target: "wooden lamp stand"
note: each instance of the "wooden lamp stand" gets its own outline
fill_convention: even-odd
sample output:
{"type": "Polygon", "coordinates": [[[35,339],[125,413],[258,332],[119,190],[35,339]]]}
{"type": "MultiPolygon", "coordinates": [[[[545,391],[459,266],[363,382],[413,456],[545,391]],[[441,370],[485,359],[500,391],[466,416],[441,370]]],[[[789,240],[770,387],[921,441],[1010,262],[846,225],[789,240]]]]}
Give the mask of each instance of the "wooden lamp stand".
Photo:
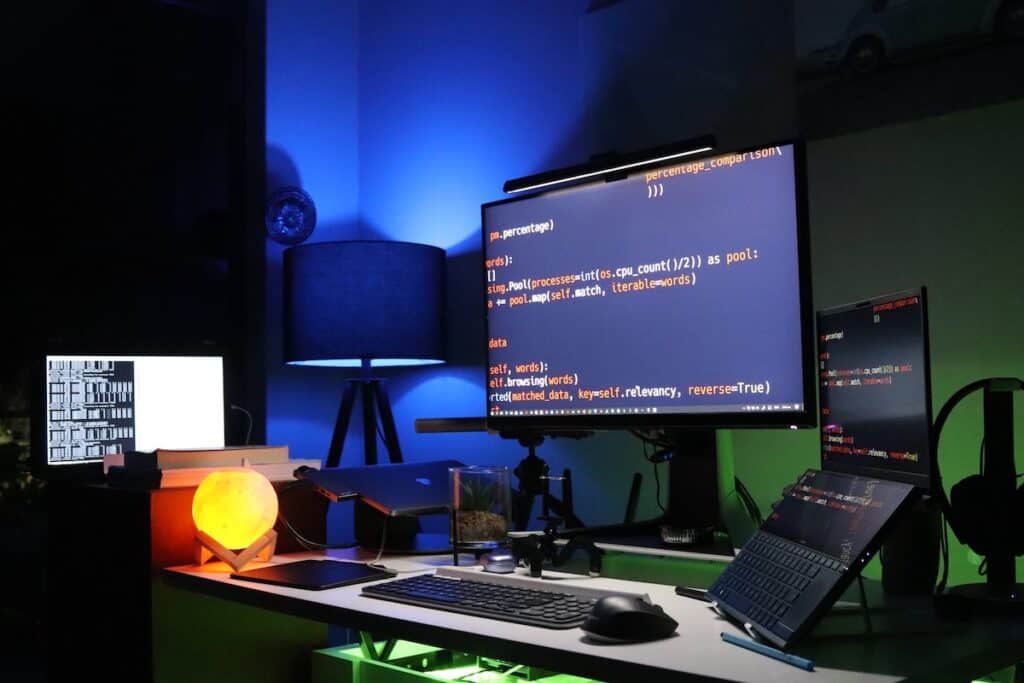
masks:
{"type": "Polygon", "coordinates": [[[236,552],[225,547],[206,533],[196,530],[195,537],[196,564],[202,565],[213,557],[220,559],[230,566],[236,571],[240,571],[249,562],[257,559],[266,562],[270,560],[275,551],[277,536],[276,530],[270,529],[259,537],[247,547],[236,552]]]}

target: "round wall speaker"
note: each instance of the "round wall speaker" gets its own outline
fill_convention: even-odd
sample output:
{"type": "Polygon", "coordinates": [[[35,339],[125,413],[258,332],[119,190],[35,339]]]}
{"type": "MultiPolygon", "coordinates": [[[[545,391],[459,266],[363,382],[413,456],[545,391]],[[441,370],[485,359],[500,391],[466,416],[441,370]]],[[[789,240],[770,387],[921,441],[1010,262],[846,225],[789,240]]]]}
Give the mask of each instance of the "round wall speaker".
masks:
{"type": "Polygon", "coordinates": [[[292,245],[301,243],[311,235],[316,224],[316,210],[314,202],[308,193],[297,187],[284,187],[277,190],[267,202],[265,224],[268,237],[281,244],[292,245]]]}

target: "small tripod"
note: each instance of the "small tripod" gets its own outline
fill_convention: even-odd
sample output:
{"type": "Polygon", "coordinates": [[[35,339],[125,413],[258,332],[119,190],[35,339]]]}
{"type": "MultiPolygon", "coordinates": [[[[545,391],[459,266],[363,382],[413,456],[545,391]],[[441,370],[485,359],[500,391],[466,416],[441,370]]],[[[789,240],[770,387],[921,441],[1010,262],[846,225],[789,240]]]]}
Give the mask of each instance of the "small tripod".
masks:
{"type": "Polygon", "coordinates": [[[570,559],[576,550],[582,549],[587,553],[589,560],[589,572],[591,576],[599,576],[602,566],[603,550],[599,548],[586,536],[572,536],[565,544],[559,544],[555,541],[562,540],[554,526],[548,526],[543,533],[512,539],[512,551],[517,560],[527,560],[531,577],[541,577],[543,561],[548,561],[555,567],[561,566],[570,559]]]}
{"type": "MultiPolygon", "coordinates": [[[[513,525],[518,530],[526,530],[536,495],[541,495],[542,506],[540,519],[555,526],[564,521],[567,528],[580,528],[585,526],[573,511],[571,471],[566,468],[561,476],[550,476],[548,464],[536,455],[536,449],[544,440],[543,433],[532,432],[515,435],[520,444],[528,448],[528,454],[515,468],[514,473],[519,479],[519,489],[514,492],[513,513],[513,525]],[[550,494],[550,481],[561,481],[561,499],[550,494]]],[[[504,438],[514,438],[503,434],[504,438]]]]}

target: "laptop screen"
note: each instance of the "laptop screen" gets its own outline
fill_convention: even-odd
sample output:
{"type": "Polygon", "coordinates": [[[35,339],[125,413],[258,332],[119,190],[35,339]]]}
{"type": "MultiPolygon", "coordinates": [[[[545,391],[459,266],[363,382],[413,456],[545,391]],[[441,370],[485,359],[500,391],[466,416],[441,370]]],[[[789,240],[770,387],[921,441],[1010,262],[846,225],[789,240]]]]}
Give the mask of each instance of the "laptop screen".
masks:
{"type": "Polygon", "coordinates": [[[764,526],[764,530],[828,555],[848,566],[858,557],[913,490],[913,486],[904,483],[860,477],[833,472],[807,470],[776,506],[764,526]]]}

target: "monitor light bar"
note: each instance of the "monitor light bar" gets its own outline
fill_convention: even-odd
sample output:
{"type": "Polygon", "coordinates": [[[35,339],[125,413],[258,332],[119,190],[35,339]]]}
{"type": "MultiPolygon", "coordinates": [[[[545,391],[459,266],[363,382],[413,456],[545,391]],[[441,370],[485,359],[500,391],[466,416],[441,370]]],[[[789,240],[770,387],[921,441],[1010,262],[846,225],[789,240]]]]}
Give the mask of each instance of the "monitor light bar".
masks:
{"type": "Polygon", "coordinates": [[[523,192],[623,171],[643,166],[647,166],[711,151],[715,148],[715,139],[709,135],[684,142],[653,149],[623,157],[613,156],[600,162],[594,162],[506,181],[502,190],[507,193],[523,192]]]}

